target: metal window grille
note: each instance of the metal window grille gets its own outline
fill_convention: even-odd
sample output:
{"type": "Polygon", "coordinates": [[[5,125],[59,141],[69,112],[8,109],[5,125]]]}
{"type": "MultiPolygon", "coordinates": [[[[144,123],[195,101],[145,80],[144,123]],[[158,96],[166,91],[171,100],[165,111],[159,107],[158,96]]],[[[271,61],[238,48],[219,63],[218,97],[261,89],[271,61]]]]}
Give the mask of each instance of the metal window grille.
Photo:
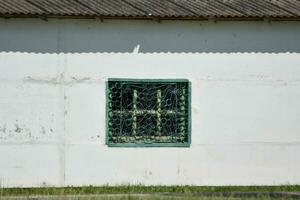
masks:
{"type": "Polygon", "coordinates": [[[171,80],[167,79],[157,80],[135,80],[109,79],[107,86],[107,144],[111,146],[134,146],[138,145],[147,146],[188,146],[190,142],[190,89],[188,80],[171,80]]]}

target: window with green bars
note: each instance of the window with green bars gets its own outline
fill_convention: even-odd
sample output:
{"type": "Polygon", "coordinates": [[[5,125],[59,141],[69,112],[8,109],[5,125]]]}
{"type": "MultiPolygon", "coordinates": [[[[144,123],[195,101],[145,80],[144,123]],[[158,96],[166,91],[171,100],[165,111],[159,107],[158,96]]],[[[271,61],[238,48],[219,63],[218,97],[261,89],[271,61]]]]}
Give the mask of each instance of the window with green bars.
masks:
{"type": "Polygon", "coordinates": [[[107,83],[107,136],[106,143],[110,146],[126,146],[130,147],[143,146],[161,146],[188,147],[190,144],[190,131],[191,127],[190,114],[190,81],[183,79],[109,79],[107,83]]]}

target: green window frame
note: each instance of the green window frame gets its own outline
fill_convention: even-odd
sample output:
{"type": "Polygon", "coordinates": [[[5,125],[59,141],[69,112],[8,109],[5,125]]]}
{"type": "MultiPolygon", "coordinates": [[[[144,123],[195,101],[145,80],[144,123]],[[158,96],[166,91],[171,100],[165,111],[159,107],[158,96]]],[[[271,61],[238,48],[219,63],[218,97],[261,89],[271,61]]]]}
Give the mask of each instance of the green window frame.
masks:
{"type": "Polygon", "coordinates": [[[187,79],[133,79],[109,78],[106,82],[106,144],[110,147],[189,147],[191,143],[191,82],[187,79]]]}

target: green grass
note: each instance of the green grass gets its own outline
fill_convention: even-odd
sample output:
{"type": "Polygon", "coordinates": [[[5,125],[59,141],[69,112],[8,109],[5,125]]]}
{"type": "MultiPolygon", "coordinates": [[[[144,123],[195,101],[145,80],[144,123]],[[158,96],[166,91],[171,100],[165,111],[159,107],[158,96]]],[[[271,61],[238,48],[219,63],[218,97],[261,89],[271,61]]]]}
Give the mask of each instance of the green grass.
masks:
{"type": "Polygon", "coordinates": [[[129,194],[136,193],[134,194],[147,193],[174,193],[191,194],[200,193],[207,192],[205,193],[218,192],[300,192],[300,185],[293,185],[271,186],[215,186],[217,187],[211,186],[153,186],[131,185],[126,186],[109,186],[95,187],[91,186],[83,187],[67,187],[59,188],[51,187],[29,188],[0,188],[0,196],[5,196],[28,195],[73,195],[96,194],[129,194]]]}

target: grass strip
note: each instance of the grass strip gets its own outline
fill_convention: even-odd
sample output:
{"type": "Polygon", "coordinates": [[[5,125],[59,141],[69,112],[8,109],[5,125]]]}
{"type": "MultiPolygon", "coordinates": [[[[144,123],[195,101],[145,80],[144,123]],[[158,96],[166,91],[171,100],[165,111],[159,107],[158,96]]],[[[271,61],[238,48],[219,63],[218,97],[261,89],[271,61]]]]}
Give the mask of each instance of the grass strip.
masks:
{"type": "Polygon", "coordinates": [[[30,195],[73,195],[96,194],[116,194],[120,193],[124,194],[137,193],[180,193],[189,194],[196,193],[229,192],[300,192],[300,185],[292,185],[270,186],[154,186],[132,185],[125,186],[106,186],[96,187],[92,186],[80,187],[49,187],[27,188],[0,188],[0,196],[30,195]]]}

